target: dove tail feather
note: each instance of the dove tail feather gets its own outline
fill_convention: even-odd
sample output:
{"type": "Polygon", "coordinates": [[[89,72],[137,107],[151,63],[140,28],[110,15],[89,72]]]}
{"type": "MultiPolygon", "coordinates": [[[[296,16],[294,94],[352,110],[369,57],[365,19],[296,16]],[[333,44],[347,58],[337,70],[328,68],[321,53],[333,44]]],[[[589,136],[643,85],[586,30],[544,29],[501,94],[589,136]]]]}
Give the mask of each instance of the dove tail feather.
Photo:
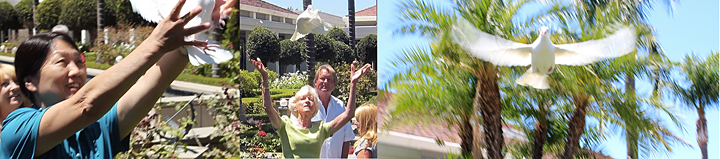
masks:
{"type": "Polygon", "coordinates": [[[524,86],[531,86],[537,89],[546,89],[550,88],[548,82],[547,75],[542,74],[534,72],[532,68],[532,67],[520,77],[516,80],[516,84],[517,83],[524,86]]]}
{"type": "Polygon", "coordinates": [[[227,61],[233,58],[233,56],[232,52],[226,49],[219,47],[210,47],[210,49],[214,49],[214,51],[210,50],[205,50],[202,48],[192,46],[190,47],[186,47],[187,52],[189,57],[189,60],[192,65],[197,66],[207,63],[216,64],[227,61]]]}

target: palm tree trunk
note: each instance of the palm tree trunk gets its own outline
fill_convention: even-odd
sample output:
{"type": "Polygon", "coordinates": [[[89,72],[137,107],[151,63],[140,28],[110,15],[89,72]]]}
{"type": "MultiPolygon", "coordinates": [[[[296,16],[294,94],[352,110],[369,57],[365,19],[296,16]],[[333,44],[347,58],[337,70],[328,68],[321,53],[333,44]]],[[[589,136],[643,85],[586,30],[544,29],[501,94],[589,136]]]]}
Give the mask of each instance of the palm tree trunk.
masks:
{"type": "Polygon", "coordinates": [[[502,150],[504,145],[504,141],[502,127],[502,123],[503,123],[501,115],[502,107],[500,101],[500,95],[497,82],[497,77],[495,71],[496,67],[490,63],[484,62],[479,71],[478,72],[478,87],[480,98],[479,102],[482,120],[484,139],[488,156],[491,159],[499,159],[503,157],[502,150]]]}
{"type": "MultiPolygon", "coordinates": [[[[626,144],[627,154],[628,158],[633,159],[638,159],[638,140],[639,140],[637,131],[631,131],[627,129],[629,128],[625,128],[626,130],[626,140],[627,146],[626,144]]],[[[635,93],[635,81],[634,76],[630,75],[631,74],[626,74],[625,85],[625,92],[627,97],[633,96],[635,93]]],[[[637,110],[636,104],[634,99],[632,98],[627,98],[625,102],[626,102],[625,106],[630,106],[634,108],[631,110],[637,110]]]]}
{"type": "Polygon", "coordinates": [[[473,138],[474,134],[472,130],[473,129],[471,123],[471,117],[466,116],[462,116],[464,117],[461,117],[461,122],[459,135],[461,139],[461,150],[462,158],[464,159],[468,159],[472,158],[472,150],[473,138]]]}
{"type": "MultiPolygon", "coordinates": [[[[481,127],[478,123],[482,121],[478,112],[480,112],[480,101],[481,97],[480,93],[482,88],[482,84],[479,80],[479,77],[482,76],[479,72],[476,72],[475,76],[478,77],[476,85],[475,95],[473,99],[473,107],[472,120],[477,121],[473,126],[473,132],[480,134],[481,128],[481,127]]],[[[472,150],[474,155],[473,158],[478,159],[482,159],[484,158],[483,153],[483,145],[484,141],[482,137],[484,137],[481,135],[474,135],[473,138],[473,148],[472,150]]]]}
{"type": "MultiPolygon", "coordinates": [[[[104,0],[97,0],[96,3],[97,3],[96,8],[97,6],[96,12],[97,10],[97,16],[96,20],[97,26],[97,36],[104,35],[103,29],[104,29],[103,19],[104,17],[104,0]]],[[[92,44],[91,42],[91,46],[93,46],[92,44]]]]}
{"type": "Polygon", "coordinates": [[[356,0],[348,0],[348,22],[349,24],[348,29],[350,40],[349,39],[349,44],[354,53],[355,61],[359,56],[358,57],[357,51],[355,47],[355,3],[354,1],[356,0]]]}
{"type": "MultiPolygon", "coordinates": [[[[305,44],[306,52],[308,57],[307,62],[308,60],[307,67],[308,79],[309,85],[314,85],[315,68],[316,62],[315,58],[316,54],[315,41],[314,36],[313,34],[309,34],[305,36],[305,44]]],[[[303,9],[306,10],[308,5],[312,5],[312,0],[303,0],[303,9]]]]}
{"type": "Polygon", "coordinates": [[[586,94],[582,93],[573,96],[573,100],[576,107],[575,114],[571,117],[568,129],[568,134],[566,143],[564,149],[564,153],[561,159],[572,159],[576,153],[578,149],[579,145],[579,140],[584,130],[585,122],[586,111],[588,104],[588,98],[586,94]]]}
{"type": "Polygon", "coordinates": [[[36,25],[38,21],[37,12],[37,5],[39,4],[39,0],[32,0],[33,2],[32,11],[33,9],[33,16],[32,29],[31,27],[28,31],[30,35],[31,36],[36,34],[37,32],[37,30],[36,25]]]}
{"type": "Polygon", "coordinates": [[[628,159],[637,159],[638,155],[638,150],[637,152],[638,146],[638,133],[631,131],[630,131],[626,129],[626,133],[627,153],[628,159]]]}
{"type": "Polygon", "coordinates": [[[536,117],[537,122],[536,125],[534,132],[533,143],[533,154],[532,158],[535,159],[541,159],[543,155],[543,152],[544,144],[548,136],[547,134],[548,128],[548,120],[546,116],[547,112],[547,110],[546,106],[544,102],[538,102],[538,107],[540,114],[540,115],[536,117]]]}
{"type": "Polygon", "coordinates": [[[706,121],[704,109],[704,106],[701,104],[699,108],[697,110],[698,114],[698,118],[699,118],[696,123],[697,135],[697,140],[699,148],[701,149],[702,159],[707,159],[708,157],[707,145],[708,139],[708,135],[706,121]]]}

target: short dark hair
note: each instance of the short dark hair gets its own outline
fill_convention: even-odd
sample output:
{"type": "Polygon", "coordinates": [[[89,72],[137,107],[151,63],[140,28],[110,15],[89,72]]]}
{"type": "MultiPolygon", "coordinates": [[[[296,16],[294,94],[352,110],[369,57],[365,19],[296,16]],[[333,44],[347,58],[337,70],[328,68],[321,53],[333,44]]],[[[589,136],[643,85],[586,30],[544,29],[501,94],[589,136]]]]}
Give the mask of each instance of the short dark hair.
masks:
{"type": "Polygon", "coordinates": [[[28,97],[31,102],[35,102],[35,98],[25,85],[25,78],[37,74],[44,63],[50,50],[53,48],[53,39],[59,39],[65,41],[71,44],[75,50],[79,50],[72,38],[65,33],[51,32],[45,32],[32,36],[19,45],[16,52],[14,64],[17,77],[16,81],[20,81],[19,85],[22,93],[28,97]]]}

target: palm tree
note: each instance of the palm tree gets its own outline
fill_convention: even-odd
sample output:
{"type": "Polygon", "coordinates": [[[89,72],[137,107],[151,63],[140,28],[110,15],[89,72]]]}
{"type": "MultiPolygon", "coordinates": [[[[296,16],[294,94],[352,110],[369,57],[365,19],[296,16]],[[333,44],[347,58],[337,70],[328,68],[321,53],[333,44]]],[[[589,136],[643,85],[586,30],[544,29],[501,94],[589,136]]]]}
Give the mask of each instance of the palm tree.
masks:
{"type": "Polygon", "coordinates": [[[37,15],[37,6],[39,3],[39,1],[37,0],[32,0],[33,4],[32,6],[33,18],[33,24],[32,22],[33,26],[32,31],[28,31],[31,32],[31,35],[35,35],[37,31],[37,26],[38,22],[37,15]]]}
{"type": "Polygon", "coordinates": [[[705,109],[714,107],[717,108],[718,104],[718,98],[719,94],[718,88],[719,84],[718,75],[718,52],[710,53],[710,56],[703,60],[700,59],[695,55],[690,56],[686,55],[681,64],[677,66],[685,76],[684,81],[678,81],[670,83],[669,87],[675,98],[684,102],[686,106],[697,111],[698,115],[698,119],[696,123],[697,141],[701,151],[703,159],[707,159],[707,147],[708,137],[706,120],[705,115],[705,109]]]}
{"type": "Polygon", "coordinates": [[[394,65],[399,69],[405,65],[412,65],[412,67],[394,75],[391,79],[386,88],[390,88],[396,91],[392,101],[390,105],[394,107],[394,111],[390,112],[388,121],[393,121],[385,124],[391,127],[396,127],[403,123],[436,123],[440,122],[448,125],[449,128],[458,130],[458,136],[460,136],[461,154],[464,158],[472,158],[472,147],[474,132],[471,125],[473,113],[473,106],[474,84],[468,84],[467,81],[478,82],[468,70],[458,68],[455,64],[445,62],[434,59],[431,54],[420,48],[415,48],[410,50],[406,50],[403,55],[396,61],[404,61],[394,65]]]}
{"type": "MultiPolygon", "coordinates": [[[[497,81],[496,66],[473,57],[469,56],[452,43],[447,33],[456,18],[452,11],[440,9],[429,4],[418,0],[410,0],[400,4],[401,16],[400,21],[404,22],[397,32],[402,34],[417,33],[432,40],[432,59],[455,65],[459,68],[465,69],[477,78],[473,100],[473,111],[482,113],[481,118],[475,113],[471,119],[475,121],[482,121],[483,129],[483,137],[475,136],[473,140],[475,144],[472,150],[475,157],[482,157],[482,142],[487,150],[488,158],[502,158],[502,151],[504,140],[502,133],[501,100],[497,81]]],[[[461,0],[454,3],[453,7],[463,18],[473,22],[481,30],[494,34],[506,37],[512,32],[511,20],[515,13],[526,1],[513,2],[512,4],[506,4],[502,1],[492,1],[488,0],[478,1],[461,0]]],[[[479,126],[475,126],[474,132],[479,132],[479,126]]]]}

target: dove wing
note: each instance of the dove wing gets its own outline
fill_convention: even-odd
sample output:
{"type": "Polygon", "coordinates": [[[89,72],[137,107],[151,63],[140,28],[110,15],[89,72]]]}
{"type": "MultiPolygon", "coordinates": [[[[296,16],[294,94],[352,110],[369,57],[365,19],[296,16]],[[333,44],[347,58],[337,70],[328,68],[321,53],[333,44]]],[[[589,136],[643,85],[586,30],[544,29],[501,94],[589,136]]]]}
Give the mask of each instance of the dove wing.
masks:
{"type": "Polygon", "coordinates": [[[493,35],[481,31],[476,28],[470,23],[464,20],[459,20],[458,24],[457,24],[452,27],[451,36],[453,40],[472,55],[478,58],[489,62],[499,66],[523,66],[531,64],[532,57],[532,49],[531,45],[518,43],[493,35]]]}
{"type": "MultiPolygon", "coordinates": [[[[133,11],[139,14],[146,20],[150,22],[158,23],[167,16],[171,12],[173,7],[177,4],[178,0],[130,0],[133,11]]],[[[184,6],[183,10],[184,12],[185,8],[184,6]]]]}
{"type": "Polygon", "coordinates": [[[577,43],[569,44],[555,45],[556,49],[555,56],[555,64],[571,65],[575,66],[588,64],[594,62],[622,56],[635,50],[636,48],[637,35],[634,27],[624,27],[613,34],[603,39],[593,40],[577,43]]]}

